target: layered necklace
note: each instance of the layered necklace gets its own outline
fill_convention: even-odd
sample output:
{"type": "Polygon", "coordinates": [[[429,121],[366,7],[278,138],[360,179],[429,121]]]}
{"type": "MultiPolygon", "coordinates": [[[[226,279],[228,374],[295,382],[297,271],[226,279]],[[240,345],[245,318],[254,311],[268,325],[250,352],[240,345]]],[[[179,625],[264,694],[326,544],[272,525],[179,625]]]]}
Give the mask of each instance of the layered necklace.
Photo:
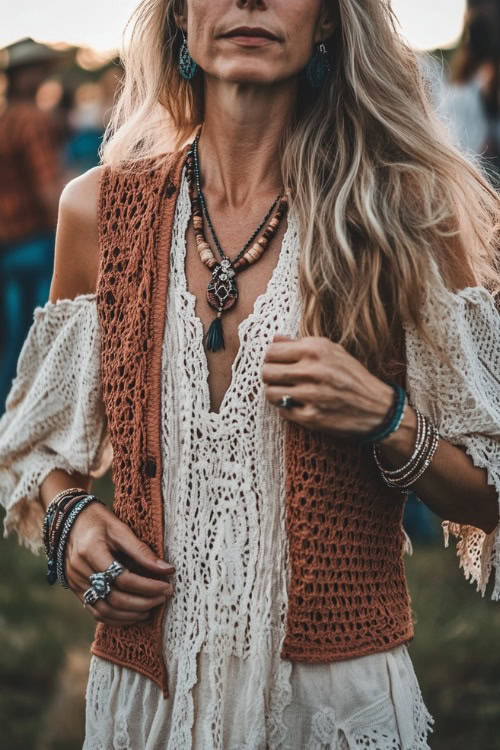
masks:
{"type": "Polygon", "coordinates": [[[238,290],[235,277],[240,272],[257,262],[267,249],[287,211],[288,205],[287,197],[282,190],[273,203],[263,220],[238,254],[231,260],[225,255],[216,235],[208,210],[201,186],[200,170],[198,154],[198,144],[200,133],[198,133],[188,154],[186,166],[186,173],[192,210],[192,217],[198,252],[204,265],[212,271],[212,277],[207,289],[207,300],[210,306],[218,312],[205,337],[206,349],[214,352],[225,347],[223,330],[221,318],[223,313],[229,310],[236,304],[238,297],[238,290]],[[217,260],[213,253],[204,233],[204,219],[209,228],[212,238],[221,260],[217,260]]]}

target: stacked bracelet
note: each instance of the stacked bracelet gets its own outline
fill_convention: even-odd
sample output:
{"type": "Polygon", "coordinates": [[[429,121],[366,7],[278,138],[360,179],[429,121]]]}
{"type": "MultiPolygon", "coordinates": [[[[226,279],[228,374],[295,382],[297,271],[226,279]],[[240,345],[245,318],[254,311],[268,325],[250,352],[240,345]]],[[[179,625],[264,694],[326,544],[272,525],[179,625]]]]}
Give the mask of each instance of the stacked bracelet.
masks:
{"type": "Polygon", "coordinates": [[[70,588],[65,574],[64,557],[67,543],[71,529],[78,515],[92,502],[99,501],[96,495],[86,495],[77,502],[72,509],[65,522],[58,544],[56,551],[57,567],[57,578],[60,584],[65,588],[70,588]]]}
{"type": "Polygon", "coordinates": [[[47,581],[51,586],[58,580],[65,588],[69,588],[64,569],[64,554],[71,529],[79,513],[92,502],[102,502],[94,495],[90,495],[82,488],[72,488],[59,493],[48,506],[43,523],[43,538],[48,564],[47,581]]]}
{"type": "Polygon", "coordinates": [[[417,434],[414,452],[408,461],[401,467],[397,469],[386,469],[381,462],[379,446],[373,445],[373,455],[383,479],[387,486],[400,489],[404,492],[414,484],[423,474],[430,464],[436,452],[441,437],[432,423],[419,409],[415,408],[417,419],[417,434]]]}
{"type": "Polygon", "coordinates": [[[391,382],[387,383],[394,389],[394,398],[392,403],[381,424],[376,429],[369,433],[364,435],[360,441],[362,444],[375,443],[380,441],[387,437],[398,429],[404,417],[407,400],[407,395],[404,389],[396,383],[391,382]]]}

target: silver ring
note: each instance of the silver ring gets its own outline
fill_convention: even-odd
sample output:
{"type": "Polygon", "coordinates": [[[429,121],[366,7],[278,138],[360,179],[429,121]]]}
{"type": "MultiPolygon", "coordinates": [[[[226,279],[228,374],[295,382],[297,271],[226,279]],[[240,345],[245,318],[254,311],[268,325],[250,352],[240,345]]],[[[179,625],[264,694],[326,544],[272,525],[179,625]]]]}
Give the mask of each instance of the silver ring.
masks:
{"type": "Polygon", "coordinates": [[[290,395],[286,395],[281,398],[279,402],[279,406],[286,409],[294,407],[294,403],[295,403],[293,399],[290,395]]]}
{"type": "Polygon", "coordinates": [[[120,576],[125,570],[123,565],[117,561],[113,561],[107,569],[106,568],[105,574],[107,578],[110,583],[120,576]]]}
{"type": "Polygon", "coordinates": [[[88,604],[93,606],[97,602],[100,597],[96,591],[93,587],[84,592],[83,599],[86,606],[88,604]]]}
{"type": "Polygon", "coordinates": [[[89,578],[91,585],[94,590],[99,598],[105,599],[110,592],[111,588],[106,572],[93,573],[89,578]]]}

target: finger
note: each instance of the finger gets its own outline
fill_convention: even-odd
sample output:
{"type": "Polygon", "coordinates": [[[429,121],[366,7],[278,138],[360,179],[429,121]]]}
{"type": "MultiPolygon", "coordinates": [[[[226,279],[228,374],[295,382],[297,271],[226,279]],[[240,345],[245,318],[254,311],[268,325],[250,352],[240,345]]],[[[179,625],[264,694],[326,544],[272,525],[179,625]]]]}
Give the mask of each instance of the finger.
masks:
{"type": "Polygon", "coordinates": [[[131,613],[128,620],[120,620],[113,618],[104,617],[96,608],[88,604],[84,604],[84,606],[94,618],[98,622],[114,626],[118,626],[129,625],[144,621],[148,619],[150,615],[149,613],[131,613]]]}
{"type": "Polygon", "coordinates": [[[94,573],[105,572],[107,569],[116,559],[112,552],[106,543],[102,543],[87,551],[85,559],[80,558],[79,569],[81,573],[88,567],[92,570],[89,576],[94,573]]]}
{"type": "Polygon", "coordinates": [[[265,397],[272,405],[278,407],[282,411],[291,414],[301,409],[305,406],[305,402],[299,398],[299,391],[297,386],[290,385],[285,388],[283,386],[273,385],[265,385],[265,397]],[[280,402],[283,396],[290,396],[293,400],[293,405],[286,407],[281,406],[280,402]]]}
{"type": "MultiPolygon", "coordinates": [[[[103,619],[114,620],[121,622],[128,621],[138,616],[148,615],[151,609],[151,608],[139,612],[132,610],[123,610],[117,609],[110,605],[108,597],[106,600],[101,599],[97,603],[93,605],[103,619]]],[[[155,606],[163,605],[166,601],[166,597],[160,597],[156,602],[155,606]]]]}
{"type": "Polygon", "coordinates": [[[310,382],[318,382],[320,379],[318,369],[310,366],[305,366],[304,363],[290,363],[286,364],[273,362],[264,364],[261,371],[261,376],[264,383],[268,383],[275,386],[280,385],[292,385],[310,382]]]}
{"type": "MultiPolygon", "coordinates": [[[[90,585],[90,575],[97,572],[104,572],[115,559],[115,553],[103,542],[88,553],[86,557],[79,556],[75,565],[70,565],[68,569],[69,575],[68,580],[73,588],[82,588],[87,589],[90,585]]],[[[156,597],[163,594],[171,594],[171,585],[164,580],[154,579],[131,573],[125,568],[124,572],[115,579],[114,586],[129,593],[150,597],[156,597]]],[[[170,571],[175,572],[173,566],[170,571]]]]}
{"type": "Polygon", "coordinates": [[[138,575],[126,570],[114,581],[114,587],[127,593],[141,595],[147,597],[155,597],[163,593],[168,594],[171,588],[169,583],[163,580],[150,579],[145,576],[138,575]]]}
{"type": "Polygon", "coordinates": [[[66,576],[72,590],[79,589],[89,588],[89,576],[95,572],[97,572],[81,558],[79,558],[78,561],[73,564],[69,562],[66,563],[66,576]]]}
{"type": "Polygon", "coordinates": [[[264,362],[297,362],[303,357],[303,349],[300,340],[287,340],[274,342],[267,348],[264,359],[264,362]]]}
{"type": "Polygon", "coordinates": [[[173,591],[171,585],[169,591],[153,597],[143,597],[124,593],[113,588],[111,592],[106,599],[109,606],[116,610],[138,612],[145,612],[160,604],[165,602],[168,597],[172,595],[173,591]]]}
{"type": "Polygon", "coordinates": [[[281,334],[274,334],[273,338],[273,342],[278,342],[291,341],[296,340],[292,337],[281,334]]]}
{"type": "Polygon", "coordinates": [[[156,574],[169,574],[175,571],[174,566],[158,558],[158,557],[149,546],[137,538],[133,532],[124,524],[120,522],[115,526],[108,528],[108,535],[114,546],[125,554],[145,569],[156,574]]]}

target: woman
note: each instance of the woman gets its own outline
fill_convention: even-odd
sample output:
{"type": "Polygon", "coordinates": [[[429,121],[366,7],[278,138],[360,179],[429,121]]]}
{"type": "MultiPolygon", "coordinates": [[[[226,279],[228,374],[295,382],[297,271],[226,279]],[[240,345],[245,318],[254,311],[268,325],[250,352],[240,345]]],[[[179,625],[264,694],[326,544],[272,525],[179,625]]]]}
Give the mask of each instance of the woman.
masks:
{"type": "Polygon", "coordinates": [[[431,725],[406,648],[414,630],[401,553],[408,547],[400,522],[409,485],[460,537],[461,561],[483,592],[497,553],[500,413],[497,368],[500,334],[493,296],[499,282],[493,263],[499,202],[481,175],[445,142],[426,100],[414,56],[397,35],[388,6],[378,0],[212,0],[146,0],[137,11],[126,59],[126,80],[104,147],[104,165],[67,186],[61,204],[51,302],[37,311],[2,425],[2,492],[7,508],[7,526],[35,547],[45,507],[49,576],[69,585],[98,623],[87,695],[86,748],[426,748],[431,725]],[[114,514],[87,495],[90,478],[108,466],[106,428],[113,450],[114,514]]]}

